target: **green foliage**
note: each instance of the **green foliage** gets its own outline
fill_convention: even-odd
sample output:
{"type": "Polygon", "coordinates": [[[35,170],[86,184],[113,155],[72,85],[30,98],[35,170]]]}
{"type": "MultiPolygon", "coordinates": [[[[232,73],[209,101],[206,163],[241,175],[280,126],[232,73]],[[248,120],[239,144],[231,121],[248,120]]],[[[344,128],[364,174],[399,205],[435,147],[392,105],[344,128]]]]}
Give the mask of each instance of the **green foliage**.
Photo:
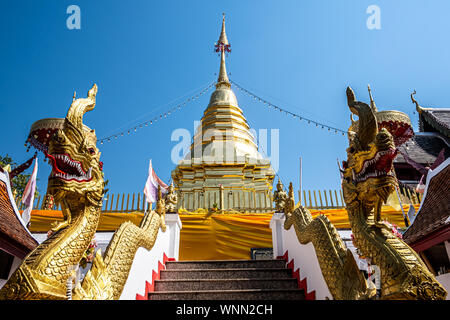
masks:
{"type": "MultiPolygon", "coordinates": [[[[21,198],[25,189],[27,183],[31,175],[32,174],[20,174],[18,175],[12,179],[11,184],[12,189],[16,191],[17,194],[19,199],[21,198]]],[[[11,170],[13,170],[18,164],[15,162],[13,160],[7,153],[5,157],[0,155],[0,165],[2,168],[9,164],[11,166],[11,170]]],[[[35,198],[40,195],[39,194],[39,193],[36,186],[35,198]]]]}
{"type": "Polygon", "coordinates": [[[3,167],[9,164],[12,166],[16,165],[16,163],[14,163],[11,157],[7,154],[6,156],[1,156],[0,154],[0,165],[3,167]]]}

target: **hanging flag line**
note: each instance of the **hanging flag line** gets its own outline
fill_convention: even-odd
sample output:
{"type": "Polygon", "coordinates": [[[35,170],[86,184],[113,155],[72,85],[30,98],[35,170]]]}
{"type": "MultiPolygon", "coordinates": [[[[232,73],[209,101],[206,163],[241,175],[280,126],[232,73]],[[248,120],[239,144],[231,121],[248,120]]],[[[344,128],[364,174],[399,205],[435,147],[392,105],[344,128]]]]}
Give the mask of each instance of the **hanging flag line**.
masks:
{"type": "MultiPolygon", "coordinates": [[[[259,142],[259,136],[257,136],[257,139],[256,144],[258,147],[258,152],[262,152],[264,157],[267,159],[269,158],[267,154],[262,146],[259,142]]],[[[286,190],[286,186],[281,177],[278,173],[279,172],[275,172],[275,174],[281,182],[283,185],[286,190]]],[[[251,125],[251,122],[247,119],[248,124],[251,125]]],[[[255,127],[251,126],[249,126],[253,128],[255,127]]]]}
{"type": "Polygon", "coordinates": [[[113,134],[99,140],[100,144],[102,144],[105,142],[110,142],[116,139],[120,136],[124,136],[126,134],[131,134],[137,132],[138,128],[140,129],[149,125],[151,125],[156,122],[160,119],[167,118],[167,116],[189,103],[195,100],[205,93],[217,83],[214,81],[204,88],[198,93],[191,96],[189,98],[178,104],[177,104],[168,110],[159,114],[152,119],[141,123],[127,129],[119,133],[113,134]]]}
{"type": "MultiPolygon", "coordinates": [[[[167,116],[189,103],[195,100],[205,93],[217,83],[214,81],[206,87],[202,89],[199,93],[192,96],[180,103],[174,106],[165,112],[161,113],[157,116],[150,120],[143,122],[121,132],[114,134],[110,135],[99,140],[100,144],[102,144],[105,142],[110,142],[115,139],[126,134],[131,134],[142,128],[152,124],[156,122],[160,119],[167,118],[167,116]]],[[[319,125],[322,129],[327,128],[329,132],[333,131],[337,134],[339,131],[343,136],[347,133],[344,130],[324,124],[314,120],[305,117],[282,108],[260,97],[246,89],[230,79],[231,84],[251,97],[267,106],[268,108],[273,107],[274,109],[286,114],[292,115],[292,116],[305,121],[309,124],[315,124],[317,128],[319,125]]]]}
{"type": "Polygon", "coordinates": [[[320,126],[322,129],[327,128],[329,132],[333,131],[337,134],[338,132],[342,134],[343,136],[348,132],[341,129],[330,126],[313,120],[289,111],[282,108],[269,102],[269,101],[265,100],[253,93],[239,85],[234,81],[233,82],[230,78],[230,82],[239,90],[242,91],[251,97],[260,102],[261,102],[269,107],[268,108],[272,107],[276,110],[278,110],[283,113],[293,115],[291,116],[298,118],[301,122],[301,120],[305,120],[308,124],[314,123],[318,128],[320,126]]]}

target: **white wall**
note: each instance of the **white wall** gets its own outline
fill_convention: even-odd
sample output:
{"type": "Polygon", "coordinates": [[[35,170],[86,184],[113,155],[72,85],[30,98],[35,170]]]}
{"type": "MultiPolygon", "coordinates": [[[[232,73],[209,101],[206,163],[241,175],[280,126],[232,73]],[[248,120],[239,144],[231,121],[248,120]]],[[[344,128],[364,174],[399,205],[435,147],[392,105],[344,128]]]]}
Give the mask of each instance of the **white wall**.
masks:
{"type": "Polygon", "coordinates": [[[299,243],[293,226],[288,230],[283,232],[283,240],[285,244],[285,248],[288,252],[288,262],[292,259],[294,260],[294,272],[298,267],[300,272],[300,280],[307,279],[307,286],[308,292],[315,290],[316,298],[318,300],[323,300],[327,298],[332,299],[333,298],[323,277],[316,253],[315,249],[312,243],[309,243],[305,245],[299,243]]]}
{"type": "Polygon", "coordinates": [[[450,273],[446,273],[438,276],[436,276],[436,280],[446,289],[447,293],[447,295],[446,300],[450,300],[450,273]]]}
{"type": "MultiPolygon", "coordinates": [[[[288,263],[293,259],[294,263],[294,271],[299,267],[300,275],[300,280],[307,279],[307,286],[308,292],[316,290],[316,300],[322,300],[326,298],[333,299],[333,298],[323,277],[314,246],[310,243],[303,245],[298,240],[293,226],[288,230],[284,229],[285,218],[283,213],[275,213],[272,218],[270,224],[272,231],[273,248],[274,258],[284,255],[288,250],[288,263]]],[[[360,259],[356,252],[356,248],[353,245],[351,238],[351,230],[337,230],[340,236],[347,248],[351,251],[360,270],[368,271],[368,265],[366,260],[360,259]]],[[[378,289],[380,285],[379,280],[379,270],[372,265],[371,268],[376,272],[373,278],[378,289]]]]}
{"type": "Polygon", "coordinates": [[[165,232],[160,229],[158,233],[158,236],[152,249],[150,251],[143,248],[139,248],[135,256],[128,278],[121,295],[120,300],[136,300],[136,294],[144,295],[146,281],[152,284],[152,270],[158,272],[158,261],[162,263],[163,261],[163,254],[165,253],[168,258],[174,258],[178,261],[179,251],[179,244],[181,224],[178,214],[166,214],[166,224],[167,228],[165,232]]]}
{"type": "MultiPolygon", "coordinates": [[[[8,277],[8,279],[9,279],[14,272],[19,267],[23,260],[18,258],[19,257],[14,257],[11,267],[8,277]]],[[[0,279],[0,289],[6,284],[8,280],[7,279],[0,279]]]]}

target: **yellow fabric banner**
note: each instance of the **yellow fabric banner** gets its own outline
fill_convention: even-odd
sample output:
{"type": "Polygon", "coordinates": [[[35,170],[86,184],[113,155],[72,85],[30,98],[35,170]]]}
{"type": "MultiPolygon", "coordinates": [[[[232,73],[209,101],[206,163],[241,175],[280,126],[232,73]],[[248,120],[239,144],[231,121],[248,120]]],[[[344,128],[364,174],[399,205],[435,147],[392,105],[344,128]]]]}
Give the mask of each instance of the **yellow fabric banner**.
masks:
{"type": "MultiPolygon", "coordinates": [[[[52,228],[52,223],[57,222],[63,221],[63,216],[61,211],[51,210],[33,210],[31,213],[31,218],[30,220],[31,224],[30,228],[30,232],[35,233],[39,233],[46,232],[52,228]]],[[[130,221],[137,225],[139,225],[143,217],[143,213],[139,212],[135,212],[131,213],[101,213],[98,229],[98,231],[109,231],[109,232],[117,230],[121,223],[126,221],[130,221]]]]}
{"type": "MultiPolygon", "coordinates": [[[[337,229],[351,229],[349,222],[347,212],[345,208],[341,209],[336,209],[314,210],[309,210],[314,218],[321,214],[326,215],[333,224],[337,229]]],[[[389,223],[394,224],[398,227],[404,228],[405,226],[404,218],[402,210],[396,210],[390,206],[383,206],[381,213],[381,220],[387,220],[389,223]]],[[[404,213],[406,216],[409,209],[409,204],[403,206],[404,213]]],[[[414,205],[416,213],[420,206],[419,204],[414,205]]]]}
{"type": "MultiPolygon", "coordinates": [[[[269,225],[273,213],[249,214],[209,214],[205,212],[191,213],[184,212],[179,215],[182,225],[180,236],[179,260],[217,260],[250,259],[250,248],[272,248],[272,232],[269,225]]],[[[101,214],[98,231],[115,231],[124,221],[131,221],[138,226],[144,214],[139,212],[127,213],[106,213],[101,214]]],[[[51,222],[63,220],[61,211],[34,210],[31,214],[31,232],[46,232],[52,227],[51,222]]],[[[343,207],[343,209],[309,210],[314,218],[321,214],[325,214],[337,229],[350,229],[347,212],[343,207]]],[[[397,211],[389,206],[383,206],[381,217],[400,227],[405,227],[402,211],[397,211]]],[[[406,215],[410,205],[405,205],[404,210],[406,215]]],[[[415,205],[416,212],[420,205],[415,205]]]]}
{"type": "Polygon", "coordinates": [[[250,248],[272,248],[272,234],[269,224],[273,214],[214,214],[210,216],[194,214],[193,215],[181,214],[180,219],[182,223],[182,228],[180,236],[180,247],[179,260],[219,260],[242,259],[250,259],[250,248]]]}

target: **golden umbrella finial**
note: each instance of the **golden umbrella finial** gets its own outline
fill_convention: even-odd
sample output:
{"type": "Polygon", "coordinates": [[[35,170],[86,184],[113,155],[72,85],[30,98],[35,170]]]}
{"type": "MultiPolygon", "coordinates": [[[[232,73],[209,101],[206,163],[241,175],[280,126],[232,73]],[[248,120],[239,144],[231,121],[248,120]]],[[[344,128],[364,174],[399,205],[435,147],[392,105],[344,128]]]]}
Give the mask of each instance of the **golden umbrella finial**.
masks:
{"type": "Polygon", "coordinates": [[[221,57],[220,68],[219,74],[216,86],[217,87],[221,85],[225,85],[229,87],[231,86],[227,73],[226,69],[225,58],[225,52],[231,52],[230,45],[227,38],[225,28],[225,13],[223,13],[222,27],[218,42],[216,43],[215,47],[215,51],[221,53],[221,57]]]}
{"type": "Polygon", "coordinates": [[[229,44],[227,38],[225,30],[225,13],[223,13],[223,17],[222,24],[221,33],[218,42],[218,44],[228,45],[229,44]]]}

